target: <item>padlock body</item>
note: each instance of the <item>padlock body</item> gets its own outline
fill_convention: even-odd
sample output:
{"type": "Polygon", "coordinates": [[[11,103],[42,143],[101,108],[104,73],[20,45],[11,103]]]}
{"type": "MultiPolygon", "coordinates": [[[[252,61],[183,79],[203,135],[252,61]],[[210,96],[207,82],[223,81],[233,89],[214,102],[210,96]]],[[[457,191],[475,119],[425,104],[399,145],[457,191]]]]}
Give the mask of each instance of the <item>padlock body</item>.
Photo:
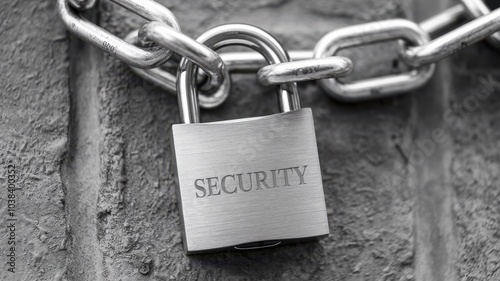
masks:
{"type": "Polygon", "coordinates": [[[173,125],[171,142],[174,156],[178,200],[183,227],[184,246],[188,253],[267,246],[329,235],[329,229],[312,113],[309,108],[268,116],[209,123],[173,125]]]}

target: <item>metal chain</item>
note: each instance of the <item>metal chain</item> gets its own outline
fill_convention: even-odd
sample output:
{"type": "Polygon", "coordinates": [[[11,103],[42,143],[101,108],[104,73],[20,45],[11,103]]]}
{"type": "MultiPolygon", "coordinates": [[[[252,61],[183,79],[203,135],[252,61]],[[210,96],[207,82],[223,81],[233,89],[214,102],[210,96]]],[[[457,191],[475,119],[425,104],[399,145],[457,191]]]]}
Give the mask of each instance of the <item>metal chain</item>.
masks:
{"type": "MultiPolygon", "coordinates": [[[[369,23],[347,27],[335,30],[324,36],[317,44],[314,51],[314,58],[333,56],[340,50],[374,43],[398,39],[402,40],[406,43],[413,46],[420,46],[429,43],[429,35],[424,31],[415,23],[408,20],[400,19],[389,20],[369,23]]],[[[432,76],[434,72],[434,65],[423,66],[425,67],[412,68],[409,72],[368,79],[347,84],[335,79],[319,80],[318,83],[329,95],[337,99],[345,101],[356,101],[387,96],[417,88],[426,83],[432,76]]]]}
{"type": "Polygon", "coordinates": [[[224,78],[224,63],[218,54],[214,51],[206,46],[175,30],[162,22],[153,21],[143,26],[139,31],[138,36],[140,40],[147,41],[152,41],[160,46],[172,51],[192,61],[200,67],[203,71],[209,75],[210,82],[214,86],[210,88],[216,88],[221,85],[224,78]]]}
{"type": "MultiPolygon", "coordinates": [[[[144,68],[152,68],[160,66],[167,62],[174,53],[170,50],[161,48],[157,46],[142,48],[137,47],[126,42],[83,18],[72,9],[68,4],[67,0],[58,0],[58,7],[60,15],[67,28],[75,35],[99,48],[109,54],[119,59],[132,66],[144,68]]],[[[110,0],[113,2],[151,21],[160,21],[166,23],[174,29],[180,32],[180,27],[178,22],[174,15],[164,6],[152,0],[110,0]]]]}
{"type": "Polygon", "coordinates": [[[266,60],[258,53],[249,52],[217,53],[205,45],[183,34],[177,20],[170,10],[152,0],[110,0],[150,21],[139,30],[133,31],[122,40],[81,17],[78,12],[95,6],[95,0],[58,0],[58,8],[63,21],[69,30],[77,36],[130,65],[131,69],[142,78],[151,81],[167,91],[175,94],[177,77],[168,71],[178,65],[171,57],[175,53],[190,61],[200,68],[198,81],[203,81],[199,98],[200,107],[213,108],[223,103],[228,96],[231,86],[230,73],[258,72],[257,77],[260,84],[269,85],[315,80],[331,96],[342,101],[356,101],[393,95],[415,89],[423,85],[432,77],[435,63],[483,39],[500,50],[500,8],[491,12],[482,0],[462,0],[462,4],[454,6],[419,24],[403,19],[394,19],[368,23],[337,29],[325,35],[317,44],[314,51],[289,51],[291,61],[268,65],[266,60]],[[398,40],[401,46],[400,55],[402,61],[410,67],[410,72],[368,79],[347,84],[337,80],[353,72],[353,64],[349,58],[334,56],[339,50],[361,45],[390,40],[398,40]],[[453,25],[466,14],[474,20],[431,41],[430,35],[453,25]]]}
{"type": "MultiPolygon", "coordinates": [[[[478,18],[482,16],[484,16],[490,13],[491,11],[488,7],[483,1],[484,0],[461,0],[461,1],[463,5],[466,9],[467,15],[472,18],[478,18]]],[[[486,39],[490,45],[497,49],[499,52],[500,50],[500,32],[497,32],[486,39]]]]}
{"type": "Polygon", "coordinates": [[[412,47],[408,48],[404,54],[403,52],[403,58],[405,62],[412,66],[421,66],[439,61],[479,41],[487,38],[491,35],[500,30],[500,8],[499,8],[484,16],[478,18],[422,46],[412,47]]]}
{"type": "Polygon", "coordinates": [[[260,84],[267,86],[281,84],[289,82],[299,82],[324,79],[348,76],[347,75],[352,72],[353,64],[351,60],[344,57],[334,56],[329,56],[316,59],[311,59],[274,64],[263,67],[258,71],[257,78],[260,84]]]}

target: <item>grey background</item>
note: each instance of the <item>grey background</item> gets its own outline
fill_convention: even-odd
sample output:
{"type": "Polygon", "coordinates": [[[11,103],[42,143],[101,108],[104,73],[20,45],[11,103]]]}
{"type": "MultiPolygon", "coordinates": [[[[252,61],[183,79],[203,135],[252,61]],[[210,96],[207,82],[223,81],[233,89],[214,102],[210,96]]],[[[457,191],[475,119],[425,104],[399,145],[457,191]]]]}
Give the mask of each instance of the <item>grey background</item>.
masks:
{"type": "MultiPolygon", "coordinates": [[[[500,280],[500,189],[499,185],[500,141],[500,55],[482,42],[439,64],[434,78],[427,86],[402,96],[357,104],[339,103],[327,97],[314,82],[300,85],[303,106],[313,108],[326,197],[331,235],[319,241],[255,251],[188,256],[183,253],[168,137],[170,125],[178,121],[176,97],[136,77],[124,64],[69,35],[57,15],[55,0],[28,1],[6,1],[0,11],[1,48],[0,53],[0,118],[0,216],[6,220],[6,165],[9,160],[17,165],[22,189],[18,191],[17,224],[18,241],[16,274],[9,273],[3,260],[0,275],[3,280],[417,280],[500,280]],[[485,79],[490,81],[491,93],[480,101],[476,95],[485,79]],[[431,138],[436,129],[443,129],[446,135],[437,142],[431,138]]],[[[221,23],[242,22],[258,25],[273,34],[289,49],[311,49],[323,34],[338,27],[369,21],[398,17],[421,20],[451,5],[450,0],[399,0],[285,1],[275,0],[241,1],[161,0],[178,18],[185,33],[193,37],[210,27],[221,23]]],[[[258,86],[253,75],[234,75],[233,91],[228,102],[222,108],[202,113],[205,121],[269,114],[276,111],[277,105],[273,89],[258,86]]],[[[363,48],[355,54],[355,79],[400,71],[394,44],[382,44],[363,48]]],[[[141,19],[103,0],[98,9],[87,15],[119,37],[141,26],[141,19]]],[[[4,261],[8,249],[6,228],[0,234],[0,255],[4,261]]]]}

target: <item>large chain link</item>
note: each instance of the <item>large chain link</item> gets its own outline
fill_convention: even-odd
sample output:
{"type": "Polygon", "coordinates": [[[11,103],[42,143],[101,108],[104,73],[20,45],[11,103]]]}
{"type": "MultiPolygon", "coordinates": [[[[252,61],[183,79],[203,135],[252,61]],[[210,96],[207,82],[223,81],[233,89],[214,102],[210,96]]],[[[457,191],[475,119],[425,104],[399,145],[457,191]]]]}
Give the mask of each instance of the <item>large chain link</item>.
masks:
{"type": "MultiPolygon", "coordinates": [[[[142,48],[137,47],[128,43],[86,20],[78,14],[74,12],[68,4],[67,0],[58,0],[58,8],[62,19],[68,29],[77,36],[130,65],[143,68],[152,68],[160,66],[167,62],[171,58],[174,53],[170,50],[161,48],[157,46],[142,48]]],[[[180,33],[180,26],[175,16],[164,6],[152,0],[110,0],[113,2],[151,21],[160,21],[170,26],[180,33]]]]}
{"type": "MultiPolygon", "coordinates": [[[[316,58],[326,57],[335,55],[338,51],[348,48],[396,39],[400,39],[412,46],[420,46],[429,43],[429,35],[420,28],[416,23],[402,19],[394,19],[384,21],[369,23],[347,27],[335,30],[329,33],[322,38],[315,47],[314,56],[316,58]]],[[[415,68],[406,73],[368,79],[347,84],[342,83],[338,79],[318,80],[321,87],[332,97],[345,101],[362,100],[390,95],[417,88],[424,84],[430,79],[434,72],[434,65],[415,68]]]]}
{"type": "MultiPolygon", "coordinates": [[[[463,5],[466,9],[467,15],[472,18],[478,18],[482,16],[484,16],[490,13],[491,11],[488,7],[483,1],[484,0],[461,0],[461,1],[463,5]]],[[[500,51],[500,32],[497,32],[486,39],[490,45],[500,51]]]]}
{"type": "Polygon", "coordinates": [[[489,37],[491,35],[500,30],[500,8],[484,16],[478,18],[424,45],[408,48],[403,54],[403,58],[405,62],[412,66],[420,66],[425,65],[439,61],[479,41],[489,37]]]}
{"type": "Polygon", "coordinates": [[[176,76],[169,71],[176,70],[179,61],[170,60],[174,52],[192,62],[200,68],[198,81],[203,81],[199,101],[201,107],[210,108],[220,105],[228,96],[231,86],[230,73],[257,72],[258,81],[264,85],[269,85],[318,80],[319,85],[332,97],[344,101],[357,101],[388,96],[413,90],[423,85],[432,77],[435,63],[485,38],[493,47],[500,48],[500,8],[491,11],[482,0],[462,0],[462,4],[454,6],[419,24],[403,19],[393,19],[368,23],[337,29],[327,34],[319,40],[314,50],[288,52],[292,61],[269,65],[259,53],[247,52],[217,53],[206,46],[181,33],[179,23],[169,9],[151,0],[110,0],[150,21],[139,30],[132,31],[124,40],[113,35],[81,17],[78,11],[89,9],[95,5],[96,0],[58,0],[58,7],[62,18],[68,29],[79,37],[128,64],[134,72],[171,93],[176,93],[176,76]],[[353,62],[348,58],[334,55],[340,50],[389,40],[398,40],[400,44],[400,56],[403,62],[409,66],[409,72],[348,83],[341,82],[338,78],[348,76],[353,70],[353,62]],[[465,15],[474,20],[433,40],[429,40],[431,35],[451,26],[465,15]]]}

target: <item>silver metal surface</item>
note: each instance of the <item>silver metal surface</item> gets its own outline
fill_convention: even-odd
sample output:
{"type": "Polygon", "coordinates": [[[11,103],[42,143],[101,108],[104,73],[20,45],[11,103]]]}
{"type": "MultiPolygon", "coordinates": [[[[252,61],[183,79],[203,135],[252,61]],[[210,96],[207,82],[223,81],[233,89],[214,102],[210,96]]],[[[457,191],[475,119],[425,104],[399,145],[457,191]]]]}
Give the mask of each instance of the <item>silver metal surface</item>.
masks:
{"type": "Polygon", "coordinates": [[[97,0],[68,0],[68,1],[71,5],[72,6],[78,10],[83,11],[83,10],[87,10],[91,8],[95,5],[96,1],[97,0]]]}
{"type": "Polygon", "coordinates": [[[312,114],[311,109],[303,109],[269,116],[199,124],[177,124],[172,126],[171,135],[171,143],[176,161],[175,169],[179,205],[183,226],[184,247],[188,253],[193,253],[235,248],[240,249],[261,248],[278,244],[328,235],[329,230],[312,114]],[[264,143],[257,148],[252,145],[256,137],[264,143]]]}
{"type": "Polygon", "coordinates": [[[465,9],[463,5],[457,4],[432,17],[427,19],[419,24],[420,28],[426,32],[430,34],[436,33],[444,29],[448,28],[457,22],[464,17],[465,13],[465,9]]]}
{"type": "MultiPolygon", "coordinates": [[[[263,56],[263,55],[257,52],[229,52],[225,53],[219,53],[230,73],[254,73],[263,67],[269,64],[263,56]]],[[[288,52],[291,61],[298,61],[305,60],[313,58],[313,51],[311,50],[304,51],[298,50],[293,50],[288,52]]]]}
{"type": "MultiPolygon", "coordinates": [[[[176,76],[172,74],[165,69],[170,62],[165,63],[167,64],[161,66],[161,67],[149,69],[143,69],[130,66],[131,70],[140,77],[157,85],[168,92],[175,95],[177,90],[176,85],[176,76]]],[[[207,109],[216,107],[223,103],[228,97],[231,86],[231,78],[227,68],[223,71],[226,73],[222,76],[229,78],[223,80],[221,85],[215,89],[207,91],[200,91],[198,99],[200,107],[207,109]]],[[[124,40],[131,44],[139,45],[138,31],[136,30],[128,34],[124,40]]],[[[177,65],[175,65],[175,70],[177,70],[177,65]]]]}
{"type": "MultiPolygon", "coordinates": [[[[228,52],[219,54],[226,66],[226,76],[230,73],[243,73],[256,72],[261,68],[268,64],[265,58],[258,52],[228,52]]],[[[161,67],[150,69],[144,69],[136,68],[131,66],[132,71],[144,79],[154,83],[169,93],[176,94],[176,77],[161,67]]],[[[215,93],[210,95],[205,92],[201,92],[199,101],[202,108],[212,108],[222,104],[227,96],[229,87],[224,86],[229,79],[225,79],[221,87],[218,88],[215,93]]],[[[312,59],[313,51],[289,51],[290,58],[294,61],[301,60],[312,59]]],[[[139,41],[137,36],[138,30],[137,30],[130,33],[126,36],[125,41],[132,44],[139,45],[139,41]]]]}
{"type": "MultiPolygon", "coordinates": [[[[493,46],[500,47],[499,17],[500,13],[496,10],[491,13],[482,0],[462,0],[464,6],[456,5],[421,23],[419,28],[413,23],[402,20],[391,20],[343,28],[326,35],[317,45],[312,60],[310,51],[292,51],[293,60],[307,60],[300,62],[289,62],[265,67],[266,60],[258,53],[227,53],[219,56],[212,50],[182,34],[176,18],[168,9],[152,0],[110,0],[115,3],[153,22],[147,24],[141,29],[140,36],[144,41],[152,41],[165,48],[150,44],[130,44],[120,39],[80,17],[69,7],[68,3],[80,10],[88,9],[95,4],[95,0],[58,0],[58,8],[64,22],[69,30],[80,37],[130,65],[133,71],[145,79],[152,81],[168,91],[175,93],[179,89],[187,89],[185,85],[177,86],[174,76],[160,68],[152,70],[142,70],[138,68],[153,68],[163,66],[175,52],[197,64],[209,77],[200,87],[204,92],[200,97],[200,107],[211,108],[221,105],[228,96],[230,85],[229,73],[254,71],[263,67],[258,74],[258,81],[265,85],[290,83],[279,90],[280,103],[285,111],[291,110],[300,104],[293,82],[321,79],[320,85],[332,96],[345,101],[353,101],[385,96],[417,88],[426,82],[433,75],[434,66],[430,64],[442,59],[480,40],[488,37],[493,46]],[[343,77],[351,71],[351,64],[347,58],[328,58],[339,49],[394,39],[403,39],[413,46],[407,48],[402,55],[404,63],[416,68],[407,73],[364,80],[349,84],[344,84],[331,77],[343,77]],[[463,16],[466,11],[474,17],[483,16],[429,43],[425,33],[435,33],[454,23],[463,16]],[[227,68],[222,67],[225,62],[227,68]]],[[[198,98],[196,94],[194,98],[181,100],[196,104],[198,98]]],[[[126,38],[137,43],[136,32],[126,38]]],[[[222,41],[231,36],[229,31],[225,31],[226,35],[220,36],[222,41]]],[[[186,105],[180,109],[184,118],[190,115],[185,113],[186,105]]],[[[196,105],[191,118],[199,115],[196,105]]],[[[250,47],[266,49],[251,42],[250,47]]],[[[272,65],[277,63],[267,58],[272,65]]],[[[235,35],[236,41],[242,41],[235,35]]]]}
{"type": "Polygon", "coordinates": [[[416,67],[436,62],[445,58],[477,42],[486,38],[499,30],[500,30],[500,8],[499,8],[486,15],[476,19],[458,28],[453,30],[446,34],[425,44],[421,44],[418,46],[408,48],[403,54],[403,60],[408,64],[416,67]]]}
{"type": "MultiPolygon", "coordinates": [[[[470,17],[474,19],[489,14],[491,11],[488,7],[484,2],[483,0],[461,0],[462,3],[465,8],[466,11],[469,16],[470,17]]],[[[487,38],[486,39],[489,44],[493,47],[500,51],[500,32],[496,32],[487,38]]]]}
{"type": "MultiPolygon", "coordinates": [[[[165,63],[172,55],[172,51],[161,48],[157,46],[146,48],[140,48],[128,43],[90,22],[84,19],[79,15],[75,14],[69,6],[67,0],[57,0],[59,12],[64,23],[69,30],[81,39],[90,43],[111,55],[134,67],[147,68],[157,67],[165,63]]],[[[149,20],[161,21],[167,24],[176,30],[180,31],[179,23],[173,14],[164,6],[152,0],[110,0],[149,20]]]]}
{"type": "MultiPolygon", "coordinates": [[[[265,66],[258,71],[258,81],[264,85],[270,85],[288,82],[295,82],[344,77],[352,72],[352,63],[348,58],[338,57],[323,57],[325,58],[309,59],[298,62],[293,62],[283,63],[265,66]]],[[[456,5],[435,16],[428,19],[420,24],[421,29],[428,33],[435,33],[454,24],[463,16],[465,11],[463,5],[456,5]]]]}
{"type": "MultiPolygon", "coordinates": [[[[243,24],[228,24],[215,27],[207,31],[198,37],[197,41],[215,50],[230,45],[240,45],[249,47],[263,54],[270,64],[289,61],[288,55],[278,41],[268,33],[254,26],[243,24]]],[[[187,124],[199,122],[198,91],[196,87],[196,74],[197,68],[194,63],[185,58],[180,61],[177,77],[177,91],[179,102],[179,107],[181,122],[187,124]]],[[[300,101],[295,82],[277,86],[278,97],[281,111],[285,112],[298,109],[300,108],[300,101]]]]}
{"type": "Polygon", "coordinates": [[[218,87],[221,85],[224,78],[223,67],[223,62],[219,55],[216,52],[202,44],[201,44],[180,32],[176,31],[164,23],[153,21],[146,24],[139,31],[138,36],[140,40],[149,40],[186,58],[198,65],[208,75],[210,87],[207,89],[213,89],[218,87]]]}
{"type": "Polygon", "coordinates": [[[292,62],[287,62],[265,66],[258,71],[257,75],[257,79],[259,83],[266,86],[294,82],[298,82],[316,80],[330,78],[344,77],[352,72],[353,65],[351,60],[345,57],[335,56],[328,57],[292,62]]]}
{"type": "MultiPolygon", "coordinates": [[[[130,69],[140,77],[150,82],[151,82],[170,93],[176,94],[176,77],[172,74],[165,70],[161,68],[145,69],[130,67],[130,69]]],[[[228,79],[224,79],[221,85],[217,88],[213,90],[207,91],[200,91],[198,97],[199,103],[201,108],[207,109],[214,108],[218,106],[224,102],[227,98],[229,94],[231,87],[231,77],[227,69],[225,69],[226,74],[225,74],[228,79]]]]}
{"type": "MultiPolygon", "coordinates": [[[[390,40],[401,39],[411,45],[423,45],[430,41],[427,34],[420,29],[418,25],[410,21],[401,19],[393,19],[341,28],[333,31],[324,36],[318,43],[315,48],[314,57],[317,58],[332,56],[342,49],[390,40]]],[[[431,77],[434,71],[434,65],[430,65],[419,68],[413,69],[409,72],[400,74],[374,78],[345,84],[335,79],[326,79],[317,81],[320,85],[328,94],[337,99],[345,101],[356,101],[383,97],[415,89],[426,83],[431,77]]]]}
{"type": "MultiPolygon", "coordinates": [[[[269,64],[264,57],[258,52],[228,52],[219,54],[226,66],[227,73],[253,73],[269,64]]],[[[465,12],[463,5],[456,5],[421,23],[421,28],[428,33],[432,34],[450,26],[462,18],[465,12]]],[[[132,70],[141,77],[147,80],[157,84],[165,90],[176,95],[175,77],[169,73],[160,68],[152,70],[146,69],[131,68],[132,70]]],[[[226,87],[222,87],[213,95],[202,94],[200,97],[200,106],[203,108],[210,108],[215,107],[223,103],[225,98],[229,95],[220,89],[229,89],[226,87]],[[205,100],[210,98],[210,102],[205,100]]],[[[298,61],[309,60],[313,58],[313,50],[293,50],[288,52],[292,62],[298,61]]],[[[137,41],[133,37],[138,33],[136,31],[129,34],[125,40],[130,43],[137,41]]]]}

